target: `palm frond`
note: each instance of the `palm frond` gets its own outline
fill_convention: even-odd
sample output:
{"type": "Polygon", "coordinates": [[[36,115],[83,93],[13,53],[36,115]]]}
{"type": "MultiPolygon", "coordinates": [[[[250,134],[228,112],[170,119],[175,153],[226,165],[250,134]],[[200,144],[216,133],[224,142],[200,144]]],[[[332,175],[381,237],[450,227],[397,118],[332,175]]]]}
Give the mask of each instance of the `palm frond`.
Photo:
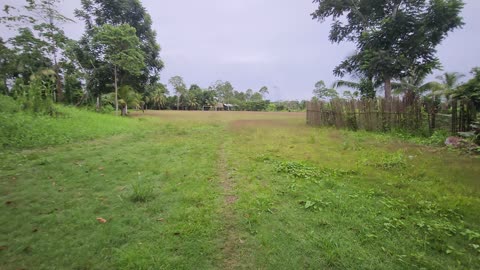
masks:
{"type": "Polygon", "coordinates": [[[347,81],[343,80],[338,80],[334,82],[333,87],[333,88],[346,87],[355,89],[359,89],[360,88],[360,84],[356,82],[347,81]]]}

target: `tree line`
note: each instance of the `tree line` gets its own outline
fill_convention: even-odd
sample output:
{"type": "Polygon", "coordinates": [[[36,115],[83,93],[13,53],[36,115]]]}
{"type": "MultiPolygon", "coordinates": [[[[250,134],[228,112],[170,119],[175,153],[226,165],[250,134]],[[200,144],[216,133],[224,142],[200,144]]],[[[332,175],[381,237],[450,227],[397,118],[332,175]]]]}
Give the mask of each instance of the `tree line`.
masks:
{"type": "MultiPolygon", "coordinates": [[[[271,103],[267,100],[268,88],[264,87],[258,90],[236,91],[229,81],[217,81],[206,89],[192,84],[188,89],[180,76],[171,77],[169,81],[175,93],[169,93],[166,86],[160,83],[160,72],[165,67],[160,57],[160,46],[156,40],[156,33],[152,28],[152,19],[139,0],[81,0],[81,8],[75,10],[75,18],[84,22],[85,30],[79,41],[66,37],[61,25],[74,21],[57,11],[61,0],[25,0],[24,4],[17,7],[5,5],[0,22],[11,29],[16,29],[16,35],[8,40],[0,39],[0,92],[15,98],[34,111],[53,111],[53,102],[97,107],[98,111],[116,109],[126,115],[129,107],[142,107],[160,109],[201,109],[221,104],[232,104],[237,110],[302,110],[302,102],[271,103]]],[[[313,19],[323,22],[327,19],[333,20],[329,38],[333,43],[352,42],[356,43],[356,51],[337,66],[332,73],[340,77],[349,74],[359,79],[353,82],[342,80],[336,82],[335,87],[347,86],[353,89],[343,93],[348,97],[374,98],[379,88],[383,86],[385,98],[402,92],[410,94],[430,92],[433,98],[443,93],[444,99],[456,95],[475,99],[478,105],[478,86],[474,85],[478,77],[478,68],[473,70],[474,79],[453,89],[449,86],[423,82],[432,71],[442,67],[436,53],[436,48],[449,33],[463,25],[460,13],[464,6],[462,0],[383,0],[379,1],[361,0],[344,1],[328,0],[313,0],[319,6],[311,15],[313,19]]],[[[326,87],[325,82],[319,81],[315,86],[314,94],[317,98],[338,96],[332,87],[326,87]]]]}
{"type": "Polygon", "coordinates": [[[24,4],[16,7],[7,5],[3,8],[4,16],[0,17],[0,22],[12,29],[17,29],[17,35],[7,40],[0,39],[0,55],[2,83],[0,87],[4,94],[10,95],[26,104],[50,103],[50,101],[79,105],[86,104],[100,104],[107,94],[114,93],[115,107],[125,109],[129,103],[136,102],[149,86],[154,85],[159,81],[159,73],[164,65],[159,56],[160,48],[156,41],[156,33],[152,28],[152,19],[138,0],[82,0],[80,9],[75,10],[75,17],[85,23],[85,30],[80,40],[73,40],[67,37],[62,29],[62,24],[74,21],[58,12],[59,0],[26,0],[24,4]]]}
{"type": "Polygon", "coordinates": [[[50,112],[54,110],[54,102],[68,104],[93,106],[98,110],[109,111],[113,108],[125,115],[130,107],[159,109],[198,110],[215,107],[219,104],[232,104],[235,110],[245,110],[260,111],[277,109],[296,110],[303,109],[300,102],[284,102],[272,103],[265,99],[269,89],[265,86],[257,91],[249,89],[244,92],[235,90],[229,81],[218,81],[207,88],[202,88],[193,83],[188,89],[180,75],[170,78],[169,83],[174,88],[174,93],[169,93],[167,86],[161,83],[159,73],[165,67],[160,57],[160,46],[156,41],[156,33],[152,28],[152,19],[139,0],[81,0],[81,8],[74,11],[76,19],[83,21],[85,25],[85,30],[79,41],[68,38],[62,29],[62,25],[74,21],[59,12],[60,0],[42,0],[38,1],[26,0],[24,4],[17,7],[6,5],[0,21],[10,29],[17,29],[16,35],[8,40],[0,39],[0,74],[2,81],[0,88],[1,93],[9,95],[22,102],[26,109],[50,112]]]}
{"type": "MultiPolygon", "coordinates": [[[[425,81],[425,77],[417,77],[409,76],[397,81],[391,83],[392,90],[392,95],[397,96],[403,95],[415,99],[421,97],[429,101],[437,103],[443,102],[448,105],[453,100],[468,100],[473,102],[476,107],[480,109],[480,68],[476,67],[471,70],[472,78],[465,82],[461,81],[466,75],[458,72],[445,72],[436,77],[436,81],[425,81]]],[[[313,101],[342,98],[349,100],[356,99],[375,98],[380,90],[379,86],[369,87],[369,82],[365,88],[365,82],[361,80],[357,81],[336,80],[331,87],[326,86],[325,82],[321,80],[316,83],[313,92],[313,101]],[[337,90],[340,88],[350,89],[343,92],[341,97],[337,90]],[[366,87],[370,91],[363,91],[366,87]]]]}

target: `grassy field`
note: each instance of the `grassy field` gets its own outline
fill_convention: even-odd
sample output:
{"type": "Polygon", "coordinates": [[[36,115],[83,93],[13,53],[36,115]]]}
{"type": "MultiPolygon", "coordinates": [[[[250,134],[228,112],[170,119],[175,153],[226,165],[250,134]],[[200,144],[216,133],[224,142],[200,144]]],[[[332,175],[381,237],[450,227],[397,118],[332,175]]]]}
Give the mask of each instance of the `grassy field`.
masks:
{"type": "Polygon", "coordinates": [[[69,119],[45,120],[52,125],[38,133],[39,143],[32,135],[13,143],[19,132],[29,131],[21,124],[10,124],[18,130],[1,133],[4,147],[0,151],[1,216],[0,239],[0,269],[480,269],[480,159],[445,149],[412,144],[386,135],[313,128],[305,125],[305,114],[298,113],[191,112],[139,112],[129,120],[83,112],[69,119]]]}

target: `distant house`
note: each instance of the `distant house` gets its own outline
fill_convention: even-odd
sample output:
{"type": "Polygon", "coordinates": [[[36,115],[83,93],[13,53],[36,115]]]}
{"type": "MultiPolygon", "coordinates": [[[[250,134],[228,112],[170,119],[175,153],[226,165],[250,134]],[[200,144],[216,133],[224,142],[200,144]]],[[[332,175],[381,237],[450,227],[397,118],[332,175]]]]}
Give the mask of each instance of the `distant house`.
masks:
{"type": "Polygon", "coordinates": [[[202,111],[209,111],[214,109],[214,106],[210,106],[206,105],[202,107],[202,111]]]}
{"type": "Polygon", "coordinates": [[[215,111],[223,111],[224,109],[224,104],[222,103],[217,103],[215,106],[215,111]]]}
{"type": "Polygon", "coordinates": [[[203,109],[201,110],[207,110],[224,111],[232,111],[236,109],[234,108],[239,106],[232,104],[217,103],[216,105],[210,106],[203,106],[203,109]]]}
{"type": "Polygon", "coordinates": [[[232,111],[238,106],[231,104],[223,104],[223,109],[226,111],[232,111]]]}

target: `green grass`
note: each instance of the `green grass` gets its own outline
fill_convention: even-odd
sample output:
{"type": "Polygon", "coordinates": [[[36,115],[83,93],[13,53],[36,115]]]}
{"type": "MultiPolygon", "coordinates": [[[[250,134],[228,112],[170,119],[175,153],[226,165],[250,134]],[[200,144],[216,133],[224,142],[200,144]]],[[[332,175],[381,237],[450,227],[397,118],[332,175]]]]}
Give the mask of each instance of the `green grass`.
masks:
{"type": "MultiPolygon", "coordinates": [[[[1,220],[0,235],[0,265],[5,269],[302,269],[480,269],[480,159],[446,149],[417,145],[388,136],[363,132],[358,133],[307,127],[302,113],[150,112],[138,118],[119,118],[66,108],[70,116],[69,120],[44,118],[50,126],[6,146],[0,153],[1,220]],[[69,140],[44,138],[58,138],[61,134],[69,140]],[[97,218],[106,219],[106,223],[98,222],[97,218]]],[[[11,112],[9,122],[29,116],[11,112]]],[[[16,123],[19,132],[30,131],[16,123]]]]}
{"type": "Polygon", "coordinates": [[[0,94],[0,149],[28,148],[45,146],[56,145],[81,141],[120,134],[129,134],[141,131],[145,125],[138,120],[134,121],[127,119],[110,115],[96,113],[71,107],[57,106],[57,117],[52,117],[45,115],[28,113],[19,111],[19,106],[12,100],[0,94]]]}

